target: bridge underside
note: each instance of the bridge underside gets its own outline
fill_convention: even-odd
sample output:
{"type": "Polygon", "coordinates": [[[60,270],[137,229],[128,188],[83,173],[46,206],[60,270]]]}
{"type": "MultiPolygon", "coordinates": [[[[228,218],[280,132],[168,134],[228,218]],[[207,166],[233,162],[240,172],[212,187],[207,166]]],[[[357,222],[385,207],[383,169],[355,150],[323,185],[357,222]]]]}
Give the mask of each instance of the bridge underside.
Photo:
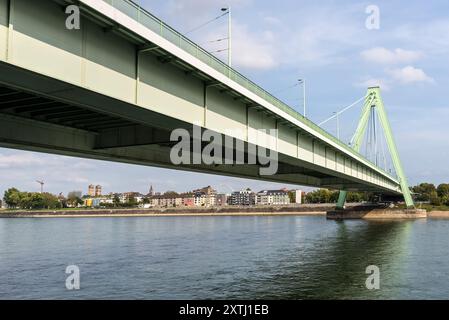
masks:
{"type": "MultiPolygon", "coordinates": [[[[279,168],[277,174],[270,176],[259,176],[259,164],[253,165],[173,165],[170,160],[170,149],[175,142],[170,141],[171,129],[184,128],[191,130],[191,124],[91,91],[5,63],[0,62],[0,146],[10,148],[96,159],[192,171],[285,183],[345,190],[381,192],[385,194],[396,194],[357,179],[349,180],[337,172],[311,164],[279,153],[279,168]]],[[[245,142],[246,150],[249,145],[245,142]]]]}
{"type": "MultiPolygon", "coordinates": [[[[134,7],[126,14],[103,1],[79,0],[82,11],[80,30],[70,30],[64,27],[67,17],[63,5],[74,1],[54,1],[0,0],[0,146],[19,149],[177,169],[349,191],[369,191],[400,196],[401,192],[398,180],[314,124],[237,72],[233,71],[170,28],[150,15],[140,11],[142,24],[133,18],[134,7]],[[174,142],[169,140],[172,129],[183,128],[191,131],[193,123],[244,144],[248,158],[255,146],[270,147],[266,141],[268,135],[260,130],[276,130],[275,142],[279,157],[277,174],[269,176],[259,176],[260,165],[173,165],[169,158],[174,142]]],[[[115,4],[132,4],[126,1],[114,1],[115,4]]]]}

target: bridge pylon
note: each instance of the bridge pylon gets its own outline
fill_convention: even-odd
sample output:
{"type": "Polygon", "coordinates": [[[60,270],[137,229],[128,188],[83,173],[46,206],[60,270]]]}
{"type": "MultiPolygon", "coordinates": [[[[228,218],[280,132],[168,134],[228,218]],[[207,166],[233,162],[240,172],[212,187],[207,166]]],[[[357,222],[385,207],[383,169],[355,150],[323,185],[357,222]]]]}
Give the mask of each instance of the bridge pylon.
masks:
{"type": "MultiPolygon", "coordinates": [[[[377,114],[382,126],[395,171],[398,177],[406,205],[409,208],[414,207],[414,204],[406,177],[402,165],[393,135],[380,92],[380,87],[377,86],[368,88],[367,94],[365,98],[363,109],[355,134],[353,140],[352,147],[355,151],[360,152],[361,146],[368,124],[371,112],[373,108],[377,114]]],[[[337,204],[337,209],[343,209],[346,201],[347,191],[341,190],[339,196],[337,204]]]]}

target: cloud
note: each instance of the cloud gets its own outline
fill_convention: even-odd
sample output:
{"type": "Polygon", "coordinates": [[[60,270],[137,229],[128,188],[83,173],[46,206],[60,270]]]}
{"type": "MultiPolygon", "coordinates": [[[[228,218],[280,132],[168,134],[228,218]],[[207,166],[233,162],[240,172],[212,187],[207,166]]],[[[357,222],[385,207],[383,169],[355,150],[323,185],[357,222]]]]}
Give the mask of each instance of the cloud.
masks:
{"type": "Polygon", "coordinates": [[[363,59],[369,62],[384,64],[407,64],[418,60],[422,57],[422,53],[417,51],[406,50],[399,48],[392,50],[387,49],[383,47],[376,47],[360,52],[363,59]]]}
{"type": "Polygon", "coordinates": [[[45,160],[37,156],[30,154],[25,154],[15,153],[17,154],[12,154],[8,155],[0,154],[0,168],[2,169],[15,168],[27,167],[32,166],[43,165],[46,163],[45,160]]]}
{"type": "Polygon", "coordinates": [[[388,91],[391,89],[390,82],[388,79],[382,78],[374,78],[368,77],[363,80],[357,83],[356,84],[357,87],[363,87],[363,88],[379,86],[383,91],[388,91]]]}
{"type": "Polygon", "coordinates": [[[411,83],[420,82],[435,83],[434,79],[428,76],[422,69],[416,68],[412,66],[405,66],[407,67],[387,70],[387,73],[395,80],[403,84],[407,84],[411,83]]]}
{"type": "Polygon", "coordinates": [[[404,24],[399,26],[392,32],[391,36],[396,39],[396,41],[404,41],[424,50],[428,54],[447,54],[449,51],[449,19],[446,18],[442,19],[436,19],[427,21],[423,21],[423,23],[410,24],[404,24]]]}
{"type": "Polygon", "coordinates": [[[354,84],[357,87],[365,87],[380,86],[382,90],[388,91],[392,88],[394,84],[398,84],[402,85],[422,82],[427,83],[435,83],[435,80],[426,74],[422,69],[416,68],[412,66],[408,66],[401,68],[385,69],[385,75],[380,77],[373,77],[369,76],[362,78],[362,80],[354,84]]]}
{"type": "MultiPolygon", "coordinates": [[[[199,26],[219,15],[223,13],[220,9],[229,6],[237,11],[238,10],[252,3],[252,0],[185,0],[181,1],[177,0],[168,0],[162,7],[163,12],[161,18],[166,22],[183,32],[190,30],[199,26]]],[[[151,12],[155,11],[150,9],[154,7],[159,7],[154,0],[145,0],[141,3],[144,7],[149,8],[151,12]]],[[[219,19],[208,25],[204,28],[199,29],[197,33],[201,33],[215,26],[219,23],[225,21],[224,19],[219,19]]]]}
{"type": "Polygon", "coordinates": [[[275,26],[282,26],[282,24],[281,20],[275,17],[271,16],[265,16],[261,19],[263,19],[263,21],[270,25],[275,26]]]}
{"type": "Polygon", "coordinates": [[[274,35],[270,32],[262,32],[258,34],[250,32],[246,25],[234,24],[235,35],[233,41],[234,52],[233,53],[233,58],[235,65],[244,68],[264,70],[273,68],[277,66],[279,61],[276,57],[276,47],[274,41],[274,35]]]}
{"type": "Polygon", "coordinates": [[[336,11],[331,7],[321,6],[318,8],[315,7],[309,8],[307,12],[298,12],[298,16],[297,20],[301,23],[285,25],[279,34],[278,46],[283,49],[282,60],[284,64],[295,65],[301,64],[309,66],[320,66],[338,63],[347,59],[348,48],[363,46],[363,38],[362,34],[363,30],[352,17],[353,17],[354,10],[358,10],[352,6],[348,6],[344,9],[336,11]]]}
{"type": "MultiPolygon", "coordinates": [[[[218,15],[222,6],[229,5],[234,9],[233,22],[233,65],[238,68],[261,70],[266,70],[276,68],[282,65],[299,67],[315,65],[326,65],[345,60],[348,49],[354,46],[361,47],[363,43],[368,41],[362,34],[365,29],[360,27],[360,22],[352,17],[362,9],[359,5],[347,6],[343,9],[336,11],[334,6],[311,6],[304,10],[299,10],[295,8],[281,17],[274,15],[272,11],[266,11],[265,5],[260,5],[252,0],[229,0],[225,1],[195,0],[183,1],[171,0],[166,2],[164,9],[163,19],[183,31],[191,30],[218,15]],[[254,13],[252,17],[240,18],[249,6],[254,13]],[[296,24],[286,23],[294,14],[295,20],[301,22],[296,24]]],[[[188,35],[195,42],[205,47],[210,52],[225,49],[223,40],[215,45],[207,44],[211,40],[227,37],[227,25],[225,19],[220,19],[188,35]]],[[[215,54],[226,62],[226,51],[215,54]]],[[[156,6],[149,1],[144,1],[148,7],[156,6]]]]}
{"type": "Polygon", "coordinates": [[[45,183],[45,189],[50,192],[57,193],[68,188],[83,189],[89,183],[99,181],[97,176],[92,182],[91,174],[98,169],[98,165],[96,165],[90,160],[81,159],[55,155],[4,149],[0,149],[0,177],[0,189],[4,189],[14,186],[21,190],[30,191],[35,191],[39,189],[36,180],[44,179],[45,183]]]}
{"type": "MultiPolygon", "coordinates": [[[[232,50],[232,63],[234,68],[241,69],[264,70],[273,68],[278,66],[279,62],[276,42],[276,38],[272,32],[260,30],[259,32],[250,31],[249,27],[234,20],[233,25],[232,50]]],[[[205,50],[213,53],[224,61],[227,62],[227,51],[223,51],[219,53],[215,51],[227,49],[227,41],[212,41],[217,39],[221,39],[227,35],[227,25],[222,25],[202,34],[200,39],[196,41],[202,43],[205,50]]]]}

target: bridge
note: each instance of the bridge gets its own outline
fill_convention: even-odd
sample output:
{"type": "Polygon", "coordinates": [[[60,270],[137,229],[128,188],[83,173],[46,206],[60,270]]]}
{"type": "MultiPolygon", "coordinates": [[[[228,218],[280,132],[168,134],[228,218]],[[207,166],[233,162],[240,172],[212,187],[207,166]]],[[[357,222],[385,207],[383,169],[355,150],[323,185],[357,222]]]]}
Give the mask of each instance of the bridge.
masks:
{"type": "Polygon", "coordinates": [[[368,191],[391,196],[404,196],[407,206],[413,206],[406,178],[403,172],[378,88],[370,88],[365,98],[364,110],[356,135],[355,143],[350,146],[332,135],[140,7],[128,0],[42,0],[38,1],[18,0],[0,0],[0,146],[10,148],[192,171],[341,190],[339,205],[343,207],[347,191],[368,191]],[[170,159],[170,151],[175,143],[171,138],[172,130],[180,128],[193,132],[196,125],[203,131],[210,130],[245,147],[245,158],[250,157],[254,146],[262,146],[278,153],[278,168],[274,175],[260,175],[260,169],[264,163],[228,164],[224,161],[211,164],[174,164],[170,159]],[[370,161],[360,153],[360,142],[366,130],[369,113],[376,106],[386,134],[397,177],[370,161]],[[80,29],[66,27],[68,5],[77,5],[81,12],[80,29]],[[270,136],[262,130],[276,129],[275,144],[268,143],[270,136]]]}

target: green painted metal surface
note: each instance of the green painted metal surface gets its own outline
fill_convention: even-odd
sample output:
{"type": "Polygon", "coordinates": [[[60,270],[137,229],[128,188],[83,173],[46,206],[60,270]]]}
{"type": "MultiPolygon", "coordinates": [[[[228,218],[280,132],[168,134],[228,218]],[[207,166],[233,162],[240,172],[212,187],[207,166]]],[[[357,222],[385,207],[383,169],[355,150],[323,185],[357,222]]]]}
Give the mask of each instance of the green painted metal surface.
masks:
{"type": "MultiPolygon", "coordinates": [[[[380,87],[372,87],[368,89],[362,113],[354,138],[352,147],[359,153],[364,135],[366,131],[371,110],[371,108],[375,108],[382,125],[387,143],[396,173],[398,176],[402,193],[407,207],[414,207],[414,203],[410,192],[408,183],[402,165],[390,125],[388,119],[380,92],[380,87]]],[[[347,192],[343,190],[340,192],[337,204],[337,208],[343,208],[346,200],[347,192]]]]}

